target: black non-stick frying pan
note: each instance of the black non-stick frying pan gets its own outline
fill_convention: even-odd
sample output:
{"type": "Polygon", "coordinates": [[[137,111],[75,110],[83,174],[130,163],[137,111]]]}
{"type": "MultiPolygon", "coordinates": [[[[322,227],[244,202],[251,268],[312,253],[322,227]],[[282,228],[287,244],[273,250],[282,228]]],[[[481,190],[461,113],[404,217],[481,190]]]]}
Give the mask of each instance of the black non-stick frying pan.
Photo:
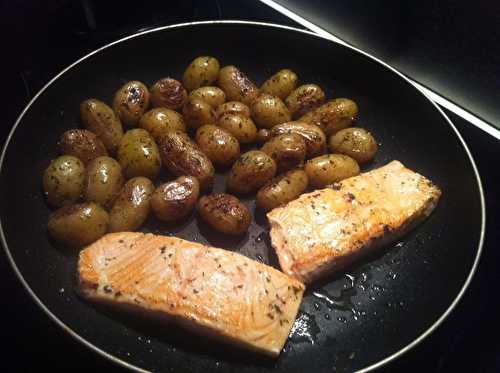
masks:
{"type": "MultiPolygon", "coordinates": [[[[429,335],[445,318],[457,303],[470,281],[479,257],[484,234],[485,212],[480,180],[470,153],[454,126],[438,108],[401,75],[383,63],[357,50],[340,45],[308,32],[283,26],[244,22],[205,22],[159,28],[122,39],[86,56],[60,73],[37,94],[20,116],[3,150],[1,161],[0,190],[1,239],[15,272],[33,298],[49,316],[75,338],[103,356],[131,369],[158,371],[269,371],[278,372],[344,370],[371,370],[401,355],[429,335]],[[431,217],[403,239],[340,275],[309,288],[288,342],[279,359],[271,360],[212,342],[175,328],[88,304],[73,292],[77,251],[58,248],[47,238],[46,225],[49,213],[41,191],[41,175],[48,162],[57,155],[56,141],[63,131],[79,126],[78,108],[81,101],[92,96],[110,102],[116,89],[127,80],[140,80],[149,84],[164,76],[180,77],[185,67],[195,56],[214,55],[224,64],[234,64],[260,84],[275,71],[287,67],[297,72],[302,83],[314,82],[325,88],[328,97],[350,97],[358,103],[360,110],[358,125],[370,129],[381,144],[376,161],[367,168],[374,168],[396,159],[433,180],[443,191],[442,199],[431,217]]],[[[213,233],[193,217],[178,226],[168,228],[151,221],[144,230],[177,236],[233,250],[273,265],[278,265],[269,243],[265,217],[256,211],[254,222],[245,238],[231,239],[213,233]]],[[[224,190],[224,176],[218,174],[215,191],[224,190]]],[[[246,201],[254,212],[252,198],[246,201]]]]}

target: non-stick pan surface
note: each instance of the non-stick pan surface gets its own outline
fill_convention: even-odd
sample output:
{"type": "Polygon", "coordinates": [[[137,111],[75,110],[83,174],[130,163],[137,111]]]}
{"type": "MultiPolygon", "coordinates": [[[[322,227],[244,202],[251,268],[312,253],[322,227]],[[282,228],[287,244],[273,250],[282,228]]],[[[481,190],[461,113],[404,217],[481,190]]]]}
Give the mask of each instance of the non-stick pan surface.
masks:
{"type": "MultiPolygon", "coordinates": [[[[359,52],[306,32],[285,27],[243,22],[208,22],[162,28],[130,37],[106,47],[80,60],[51,81],[34,99],[20,117],[4,150],[0,181],[0,212],[3,244],[18,276],[44,311],[79,340],[105,356],[129,367],[157,371],[268,371],[279,372],[343,370],[349,371],[375,367],[399,355],[432,331],[453,307],[468,284],[481,250],[484,222],[484,212],[480,182],[469,152],[453,126],[441,111],[401,76],[383,64],[359,52]],[[149,84],[164,76],[181,77],[182,71],[195,56],[214,55],[224,64],[235,64],[259,84],[275,71],[287,67],[297,72],[301,82],[314,82],[325,88],[328,97],[350,97],[360,106],[359,125],[372,131],[381,145],[376,161],[367,168],[378,167],[395,158],[432,180],[443,189],[442,199],[431,217],[403,239],[341,275],[329,279],[308,289],[292,334],[279,360],[269,360],[233,349],[177,329],[93,306],[81,299],[73,292],[77,251],[58,248],[47,238],[46,225],[49,213],[40,188],[41,175],[48,162],[57,155],[56,141],[63,131],[79,126],[78,104],[88,97],[97,97],[109,103],[115,90],[126,80],[140,80],[149,84]]],[[[193,217],[179,226],[167,227],[150,222],[145,230],[189,239],[237,251],[276,266],[277,262],[269,243],[265,218],[258,212],[247,236],[240,239],[230,239],[213,233],[193,217]]],[[[218,175],[215,191],[224,190],[224,178],[218,175]]],[[[252,199],[246,201],[254,212],[252,199]]]]}

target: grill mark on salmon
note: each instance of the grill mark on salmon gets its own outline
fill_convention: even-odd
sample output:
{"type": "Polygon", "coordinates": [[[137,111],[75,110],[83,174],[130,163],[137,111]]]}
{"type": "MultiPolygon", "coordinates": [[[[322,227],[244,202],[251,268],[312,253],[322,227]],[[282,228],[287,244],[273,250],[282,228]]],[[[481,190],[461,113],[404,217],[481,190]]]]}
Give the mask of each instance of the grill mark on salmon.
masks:
{"type": "Polygon", "coordinates": [[[278,207],[267,214],[271,227],[271,243],[277,254],[281,268],[287,274],[307,283],[340,270],[368,252],[395,240],[410,230],[433,212],[442,192],[429,180],[405,167],[398,161],[393,161],[382,167],[342,181],[329,188],[316,191],[304,195],[282,207],[278,207]]]}
{"type": "Polygon", "coordinates": [[[198,333],[219,339],[275,357],[281,352],[297,314],[304,291],[304,284],[273,268],[236,253],[206,246],[177,238],[130,232],[108,234],[81,251],[78,266],[79,294],[88,299],[131,309],[150,316],[158,316],[198,333]]]}

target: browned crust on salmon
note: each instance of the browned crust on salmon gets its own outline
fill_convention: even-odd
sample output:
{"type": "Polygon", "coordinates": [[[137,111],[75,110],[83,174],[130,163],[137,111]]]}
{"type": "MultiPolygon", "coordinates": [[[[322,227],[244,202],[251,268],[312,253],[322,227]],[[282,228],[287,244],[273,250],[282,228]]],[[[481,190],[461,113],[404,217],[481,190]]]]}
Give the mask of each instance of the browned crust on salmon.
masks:
{"type": "Polygon", "coordinates": [[[81,252],[78,265],[79,293],[86,298],[94,301],[103,302],[134,310],[147,315],[174,322],[197,333],[215,338],[272,356],[278,356],[285,343],[298,311],[304,291],[304,284],[273,268],[236,253],[199,244],[173,237],[127,232],[108,234],[81,252]]]}
{"type": "Polygon", "coordinates": [[[302,281],[307,283],[342,269],[367,253],[397,239],[413,228],[432,213],[441,195],[439,188],[426,178],[406,168],[399,161],[394,161],[383,167],[345,180],[329,188],[306,194],[284,206],[271,211],[268,215],[271,226],[271,240],[277,254],[282,271],[302,281]]]}

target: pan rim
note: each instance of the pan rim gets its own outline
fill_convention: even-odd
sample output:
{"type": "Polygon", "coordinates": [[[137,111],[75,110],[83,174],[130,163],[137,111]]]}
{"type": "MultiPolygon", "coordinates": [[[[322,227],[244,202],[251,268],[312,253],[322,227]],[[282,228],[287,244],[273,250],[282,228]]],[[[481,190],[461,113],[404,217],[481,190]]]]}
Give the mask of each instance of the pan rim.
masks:
{"type": "MultiPolygon", "coordinates": [[[[3,145],[0,157],[0,175],[2,171],[5,156],[12,137],[26,113],[41,94],[63,75],[82,62],[94,55],[116,44],[151,33],[172,29],[205,25],[224,24],[262,26],[272,29],[281,29],[300,33],[326,40],[353,51],[381,65],[402,79],[426,98],[442,116],[457,136],[471,163],[478,186],[481,206],[481,229],[475,259],[464,283],[453,301],[438,319],[433,322],[426,330],[404,347],[373,364],[362,368],[358,372],[369,372],[379,368],[400,357],[422,342],[439,327],[459,303],[474,277],[483,249],[486,225],[486,214],[484,193],[480,175],[473,157],[466,143],[455,126],[439,106],[422,90],[411,81],[403,74],[388,64],[374,56],[355,47],[343,44],[329,38],[310,31],[279,24],[263,22],[236,20],[212,20],[208,21],[189,22],[157,27],[132,34],[109,43],[83,56],[63,69],[45,84],[33,97],[18,116],[3,145]]],[[[9,263],[18,279],[31,297],[44,313],[73,338],[99,355],[125,368],[138,372],[149,372],[149,371],[134,365],[104,350],[90,342],[72,329],[56,316],[42,301],[31,288],[23,276],[12,256],[3,229],[2,219],[0,216],[0,239],[9,263]]]]}

